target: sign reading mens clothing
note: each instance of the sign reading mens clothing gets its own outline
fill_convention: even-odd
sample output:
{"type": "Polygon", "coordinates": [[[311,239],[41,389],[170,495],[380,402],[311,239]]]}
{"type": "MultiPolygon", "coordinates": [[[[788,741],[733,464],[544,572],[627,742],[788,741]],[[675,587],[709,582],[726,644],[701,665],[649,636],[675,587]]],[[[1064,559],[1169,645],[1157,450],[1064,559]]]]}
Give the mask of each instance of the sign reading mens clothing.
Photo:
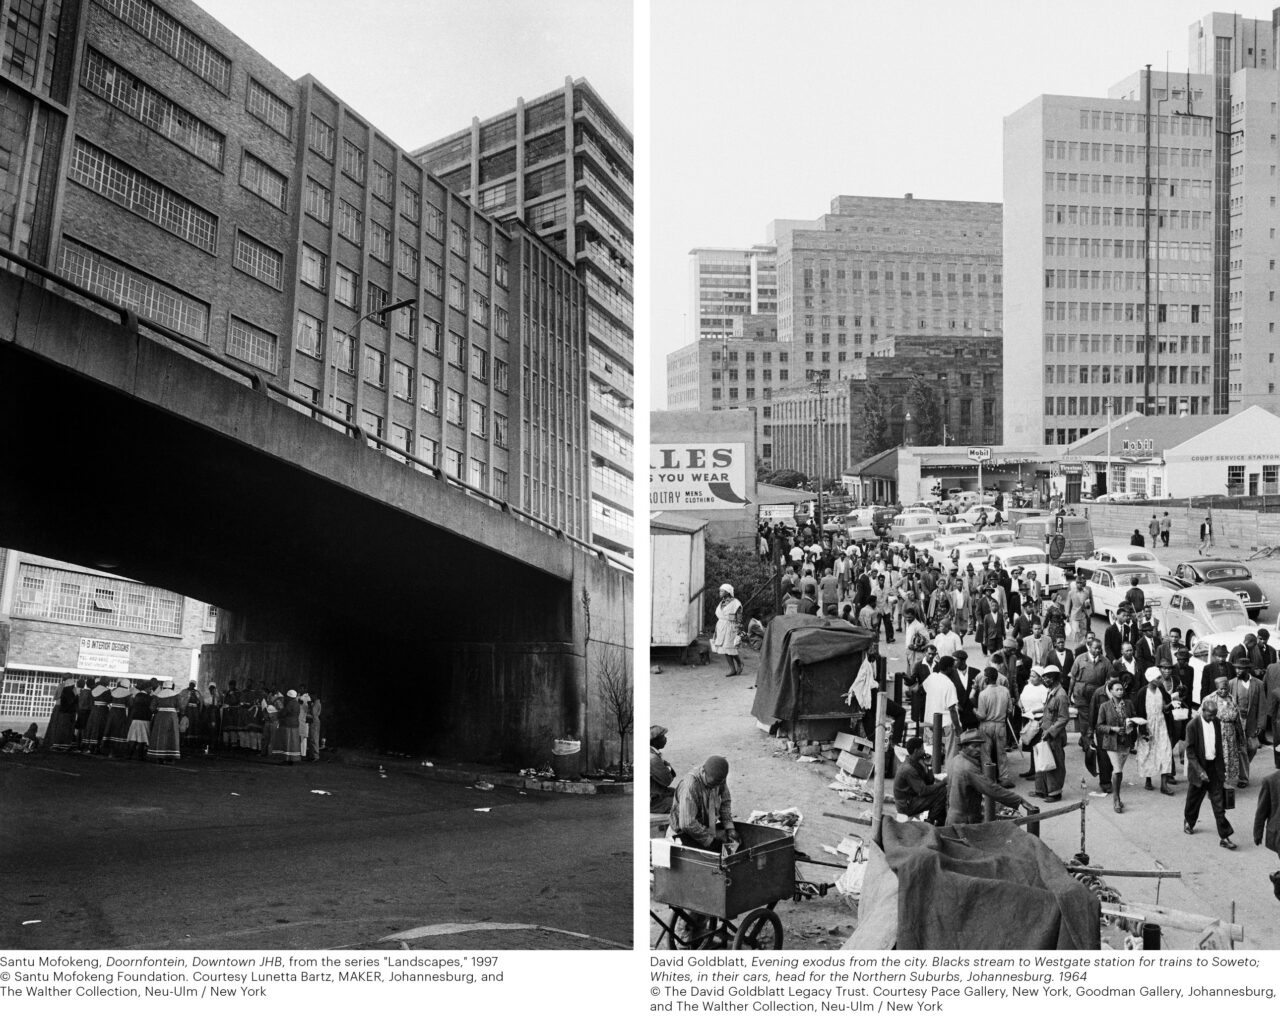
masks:
{"type": "Polygon", "coordinates": [[[747,446],[744,442],[677,442],[650,445],[650,505],[654,511],[669,511],[699,509],[738,509],[751,503],[746,499],[748,459],[747,446]]]}
{"type": "Polygon", "coordinates": [[[77,669],[107,674],[128,673],[131,648],[131,644],[127,642],[81,637],[79,643],[77,669]]]}

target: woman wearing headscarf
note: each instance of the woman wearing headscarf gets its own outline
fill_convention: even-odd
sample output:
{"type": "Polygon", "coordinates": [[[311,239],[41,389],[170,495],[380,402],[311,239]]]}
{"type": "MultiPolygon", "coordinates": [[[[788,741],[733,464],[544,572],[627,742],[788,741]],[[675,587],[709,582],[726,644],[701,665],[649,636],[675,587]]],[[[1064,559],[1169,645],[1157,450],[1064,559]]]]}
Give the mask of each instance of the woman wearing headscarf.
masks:
{"type": "MultiPolygon", "coordinates": [[[[129,700],[128,711],[129,727],[126,739],[125,759],[132,759],[135,755],[141,760],[145,760],[150,738],[150,725],[152,717],[152,695],[148,688],[143,687],[138,689],[129,700]]],[[[157,680],[152,679],[151,684],[157,684],[157,680]]]]}
{"type": "Polygon", "coordinates": [[[741,603],[735,598],[733,586],[725,582],[719,589],[720,600],[715,611],[717,622],[712,643],[712,652],[725,655],[730,668],[726,676],[734,676],[742,672],[742,663],[738,654],[739,636],[741,629],[741,603]]]}
{"type": "Polygon", "coordinates": [[[146,756],[149,761],[167,763],[181,759],[180,742],[181,736],[178,720],[180,708],[186,701],[186,693],[168,683],[154,692],[152,706],[152,718],[149,731],[149,743],[146,756]]]}
{"type": "Polygon", "coordinates": [[[103,752],[118,757],[125,756],[128,748],[127,741],[129,727],[128,708],[131,689],[125,680],[117,680],[118,685],[111,690],[102,745],[103,752]]]}
{"type": "Polygon", "coordinates": [[[75,723],[78,706],[78,698],[75,684],[71,676],[66,676],[57,699],[52,710],[44,741],[45,751],[67,752],[75,745],[75,723]]]}
{"type": "Polygon", "coordinates": [[[111,699],[111,689],[103,679],[98,679],[91,692],[92,704],[89,717],[82,738],[83,743],[91,753],[100,753],[103,743],[111,699]]]}
{"type": "Polygon", "coordinates": [[[289,765],[297,764],[301,759],[299,727],[300,704],[297,691],[290,689],[286,694],[283,708],[279,715],[278,740],[284,755],[284,764],[289,765]]]}
{"type": "Polygon", "coordinates": [[[1203,699],[1201,708],[1212,703],[1217,709],[1217,718],[1220,722],[1223,751],[1222,757],[1224,786],[1231,786],[1238,779],[1243,738],[1243,729],[1239,707],[1231,692],[1229,675],[1221,674],[1214,678],[1215,691],[1203,699]]]}

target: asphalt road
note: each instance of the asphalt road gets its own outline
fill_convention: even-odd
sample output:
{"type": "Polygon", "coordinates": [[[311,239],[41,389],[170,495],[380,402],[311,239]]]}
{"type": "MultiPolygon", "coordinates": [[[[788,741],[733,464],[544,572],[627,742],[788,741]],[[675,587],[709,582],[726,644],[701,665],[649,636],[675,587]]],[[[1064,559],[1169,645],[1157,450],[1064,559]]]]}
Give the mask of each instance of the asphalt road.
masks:
{"type": "MultiPolygon", "coordinates": [[[[1116,877],[1108,880],[1128,901],[1151,902],[1243,924],[1247,949],[1280,949],[1280,909],[1267,876],[1280,866],[1274,853],[1252,844],[1252,825],[1258,790],[1255,784],[1237,792],[1237,808],[1229,814],[1239,848],[1233,852],[1219,848],[1207,800],[1195,835],[1187,837],[1180,830],[1186,789],[1185,770],[1180,767],[1175,797],[1143,790],[1141,781],[1126,777],[1125,813],[1116,815],[1085,770],[1073,735],[1069,744],[1066,801],[1078,800],[1082,792],[1093,793],[1086,815],[1085,848],[1095,866],[1147,870],[1159,868],[1183,872],[1181,879],[1156,881],[1116,877]],[[1082,791],[1082,779],[1094,784],[1082,791]]],[[[713,753],[728,757],[735,818],[744,819],[753,809],[770,810],[797,806],[804,815],[796,846],[818,860],[839,860],[822,848],[836,845],[846,835],[869,836],[871,828],[828,817],[828,813],[848,815],[871,805],[842,802],[829,785],[836,773],[834,766],[796,761],[794,755],[781,755],[750,714],[758,655],[744,647],[745,674],[726,679],[724,659],[713,655],[709,666],[686,667],[671,659],[660,662],[661,674],[651,676],[651,721],[669,727],[667,758],[681,774],[713,753]]],[[[823,899],[778,905],[787,948],[831,949],[841,945],[856,924],[856,913],[832,892],[823,899]]],[[[1040,837],[1066,861],[1082,847],[1079,813],[1044,821],[1040,837]]],[[[1275,608],[1280,595],[1280,563],[1273,559],[1250,563],[1275,608]]],[[[1191,948],[1198,937],[1190,932],[1165,931],[1166,948],[1191,948]]],[[[889,659],[889,673],[904,669],[902,641],[880,648],[889,659]]],[[[1273,771],[1271,751],[1263,749],[1252,762],[1255,780],[1273,771]]],[[[806,865],[800,872],[812,881],[832,881],[840,872],[806,865]]],[[[1171,562],[1194,556],[1194,548],[1175,544],[1166,551],[1171,562]]],[[[980,668],[986,661],[969,638],[970,664],[980,668]]],[[[1017,791],[1031,798],[1031,782],[1017,779],[1017,791]]],[[[1025,755],[1012,755],[1017,772],[1025,769],[1025,755]]],[[[1094,631],[1101,634],[1106,621],[1095,616],[1094,631]]],[[[1122,543],[1126,538],[1099,538],[1098,543],[1122,543]]],[[[1225,558],[1240,554],[1219,550],[1225,558]]]]}
{"type": "Polygon", "coordinates": [[[389,935],[417,929],[410,948],[613,948],[632,945],[632,818],[630,797],[482,791],[465,784],[430,780],[404,766],[388,766],[385,778],[373,767],[326,763],[283,767],[239,757],[193,758],[168,766],[65,754],[0,758],[0,949],[64,949],[401,948],[389,935]]]}

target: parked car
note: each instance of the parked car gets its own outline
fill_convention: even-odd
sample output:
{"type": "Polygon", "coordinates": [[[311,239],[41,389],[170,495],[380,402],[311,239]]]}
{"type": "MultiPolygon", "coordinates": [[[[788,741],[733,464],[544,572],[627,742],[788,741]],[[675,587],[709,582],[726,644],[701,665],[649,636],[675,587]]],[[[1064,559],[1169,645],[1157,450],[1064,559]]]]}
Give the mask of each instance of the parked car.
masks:
{"type": "Polygon", "coordinates": [[[955,565],[963,572],[971,565],[977,573],[982,569],[991,553],[991,549],[987,545],[975,542],[971,540],[966,540],[953,548],[946,556],[945,561],[955,565]]]}
{"type": "Polygon", "coordinates": [[[915,529],[926,529],[935,531],[939,524],[937,517],[932,511],[924,508],[913,508],[905,510],[893,518],[891,528],[894,533],[915,529]]]}
{"type": "Polygon", "coordinates": [[[1114,492],[1106,493],[1095,496],[1092,500],[1098,503],[1120,503],[1142,501],[1147,500],[1147,494],[1140,491],[1138,492],[1114,492]]]}
{"type": "Polygon", "coordinates": [[[939,538],[946,537],[962,537],[970,539],[974,538],[974,533],[972,525],[965,521],[961,520],[956,522],[943,523],[939,527],[937,531],[939,538]]]}
{"type": "Polygon", "coordinates": [[[1112,563],[1121,562],[1139,564],[1161,575],[1171,575],[1171,570],[1166,564],[1159,561],[1151,549],[1126,545],[1098,547],[1093,553],[1091,557],[1098,561],[1112,563]]]}
{"type": "Polygon", "coordinates": [[[1250,618],[1241,600],[1232,592],[1217,586],[1193,585],[1172,593],[1161,617],[1163,631],[1176,627],[1180,629],[1185,643],[1191,647],[1196,637],[1250,627],[1250,618]]]}
{"type": "Polygon", "coordinates": [[[1134,585],[1132,581],[1136,576],[1138,587],[1143,591],[1145,604],[1151,607],[1156,618],[1162,620],[1163,610],[1174,592],[1160,582],[1158,574],[1142,566],[1130,563],[1106,563],[1091,559],[1081,559],[1075,563],[1075,572],[1077,577],[1083,576],[1093,592],[1094,613],[1103,615],[1110,621],[1114,621],[1118,607],[1126,598],[1126,594],[1134,585]]]}
{"type": "Polygon", "coordinates": [[[987,525],[994,525],[998,513],[1003,521],[1003,515],[993,504],[975,504],[968,507],[960,514],[960,518],[971,524],[976,524],[985,512],[987,525]]]}
{"type": "Polygon", "coordinates": [[[1227,589],[1240,598],[1251,617],[1256,618],[1269,607],[1270,602],[1254,579],[1251,571],[1242,561],[1226,559],[1200,558],[1178,563],[1174,571],[1175,575],[1191,584],[1207,584],[1227,589]]]}
{"type": "Polygon", "coordinates": [[[992,548],[1008,547],[1016,544],[1015,532],[1011,529],[999,528],[997,529],[987,529],[976,534],[975,539],[980,542],[986,544],[992,548]]]}
{"type": "Polygon", "coordinates": [[[1009,571],[1015,568],[1022,568],[1024,580],[1032,570],[1036,573],[1036,578],[1043,584],[1047,582],[1050,593],[1066,588],[1067,580],[1065,571],[1059,566],[1050,564],[1043,549],[1030,546],[1015,546],[993,549],[990,554],[998,558],[1002,566],[1009,571]]]}
{"type": "Polygon", "coordinates": [[[889,543],[890,547],[899,549],[909,545],[919,548],[926,548],[936,537],[936,533],[930,529],[915,528],[906,530],[896,531],[889,543]]]}

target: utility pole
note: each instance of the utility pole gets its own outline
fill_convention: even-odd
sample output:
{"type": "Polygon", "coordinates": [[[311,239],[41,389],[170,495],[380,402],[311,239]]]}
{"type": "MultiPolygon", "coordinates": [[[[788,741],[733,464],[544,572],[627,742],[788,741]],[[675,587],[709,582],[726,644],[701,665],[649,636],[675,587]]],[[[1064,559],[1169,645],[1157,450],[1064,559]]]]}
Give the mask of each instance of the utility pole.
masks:
{"type": "Polygon", "coordinates": [[[825,394],[829,379],[829,370],[809,370],[806,375],[810,382],[807,390],[816,394],[818,398],[817,416],[816,414],[818,450],[818,481],[816,515],[818,532],[820,537],[823,524],[823,476],[825,468],[825,447],[824,443],[825,425],[825,394]]]}

